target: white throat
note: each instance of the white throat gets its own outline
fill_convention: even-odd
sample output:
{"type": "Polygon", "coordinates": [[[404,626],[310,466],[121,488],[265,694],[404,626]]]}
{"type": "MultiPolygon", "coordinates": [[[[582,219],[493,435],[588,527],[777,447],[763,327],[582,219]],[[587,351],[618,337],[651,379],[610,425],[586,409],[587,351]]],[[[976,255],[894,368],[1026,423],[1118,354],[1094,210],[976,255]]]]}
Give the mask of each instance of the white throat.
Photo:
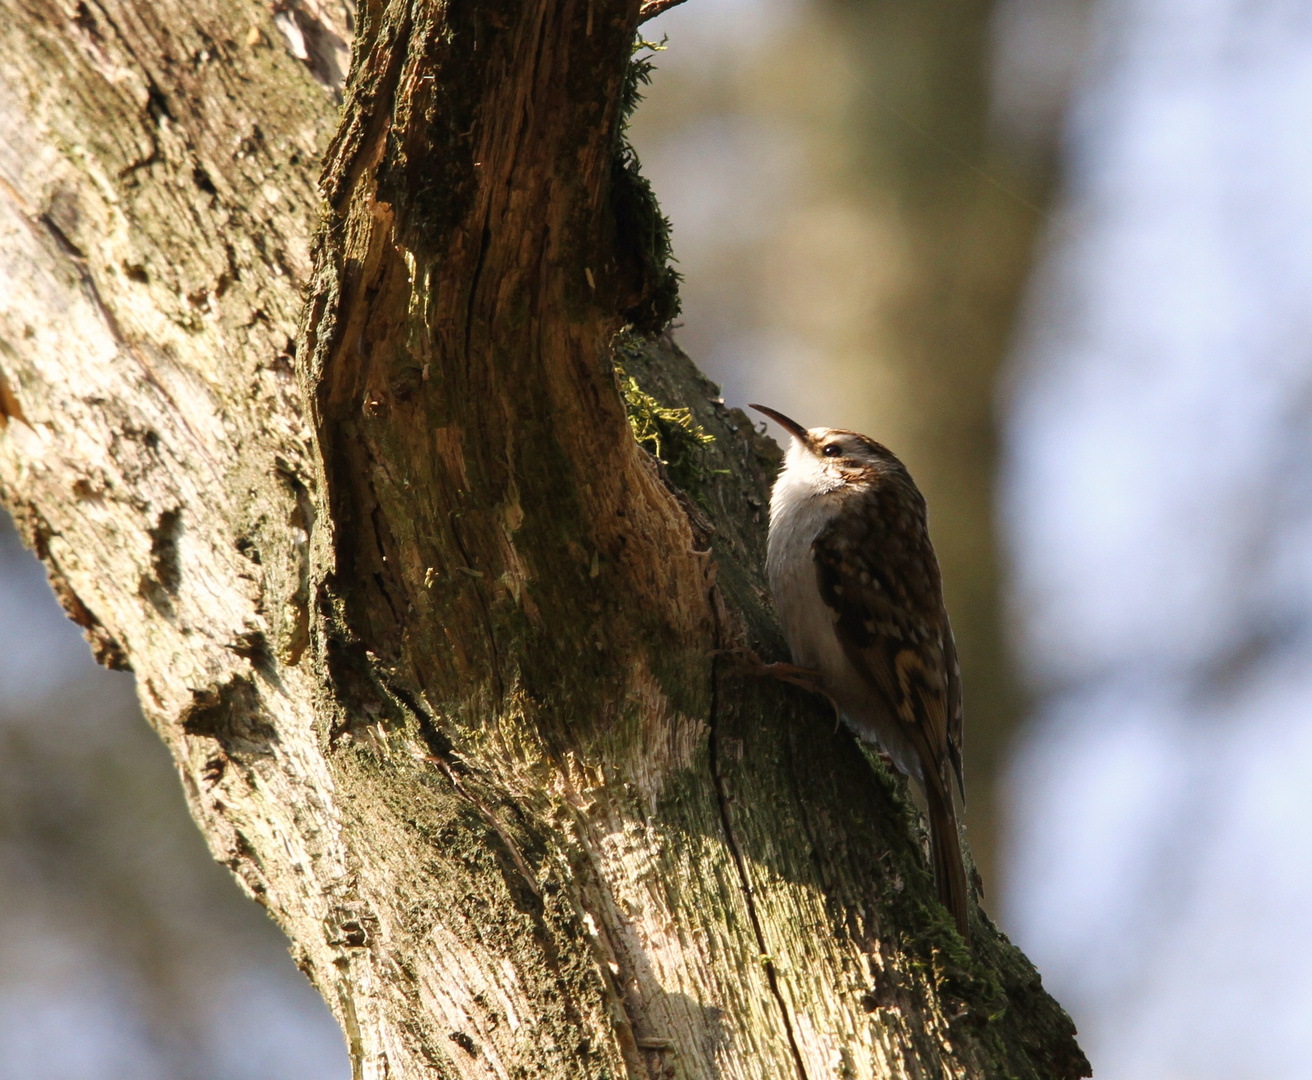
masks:
{"type": "Polygon", "coordinates": [[[797,512],[800,508],[798,504],[835,492],[842,486],[842,480],[825,467],[825,463],[794,437],[785,456],[783,469],[777,479],[772,492],[771,509],[771,527],[773,531],[781,514],[797,512]]]}

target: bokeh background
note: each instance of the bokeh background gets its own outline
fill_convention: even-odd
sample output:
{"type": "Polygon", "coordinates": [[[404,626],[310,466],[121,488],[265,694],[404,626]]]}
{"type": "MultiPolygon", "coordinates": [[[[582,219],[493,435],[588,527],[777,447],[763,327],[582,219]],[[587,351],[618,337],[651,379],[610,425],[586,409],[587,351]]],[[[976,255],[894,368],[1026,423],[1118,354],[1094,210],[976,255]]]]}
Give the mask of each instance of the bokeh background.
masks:
{"type": "MultiPolygon", "coordinates": [[[[1025,948],[1075,1019],[1100,1079],[1277,1080],[1312,1077],[1305,1042],[1312,1025],[1312,7],[1300,0],[691,0],[643,27],[650,39],[669,38],[632,135],[672,225],[685,287],[679,339],[736,405],[759,399],[808,423],[852,426],[883,439],[906,459],[928,497],[966,679],[969,827],[993,916],[1025,948]]],[[[0,543],[0,1080],[155,1078],[345,1079],[350,1074],[337,1032],[271,925],[207,856],[165,755],[135,710],[130,679],[98,670],[31,559],[9,534],[0,543]]]]}

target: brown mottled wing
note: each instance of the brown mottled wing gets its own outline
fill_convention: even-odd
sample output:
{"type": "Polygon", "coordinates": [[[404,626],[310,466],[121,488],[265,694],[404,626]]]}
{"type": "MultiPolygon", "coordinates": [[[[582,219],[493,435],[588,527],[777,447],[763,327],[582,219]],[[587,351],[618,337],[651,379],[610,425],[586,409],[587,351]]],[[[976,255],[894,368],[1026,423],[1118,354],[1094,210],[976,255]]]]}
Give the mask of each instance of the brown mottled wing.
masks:
{"type": "Polygon", "coordinates": [[[928,535],[923,498],[905,472],[893,471],[847,505],[817,537],[813,549],[821,597],[836,612],[836,632],[849,660],[878,691],[921,757],[924,771],[947,785],[949,764],[961,784],[961,696],[956,651],[942,598],[939,569],[928,535]]]}
{"type": "Polygon", "coordinates": [[[942,599],[939,569],[928,536],[923,498],[906,472],[895,468],[853,499],[815,539],[813,550],[821,596],[836,614],[836,632],[847,657],[883,702],[920,758],[930,827],[932,865],[939,899],[954,918],[964,940],[970,942],[969,893],[948,772],[954,771],[961,787],[961,703],[955,646],[942,599]]]}

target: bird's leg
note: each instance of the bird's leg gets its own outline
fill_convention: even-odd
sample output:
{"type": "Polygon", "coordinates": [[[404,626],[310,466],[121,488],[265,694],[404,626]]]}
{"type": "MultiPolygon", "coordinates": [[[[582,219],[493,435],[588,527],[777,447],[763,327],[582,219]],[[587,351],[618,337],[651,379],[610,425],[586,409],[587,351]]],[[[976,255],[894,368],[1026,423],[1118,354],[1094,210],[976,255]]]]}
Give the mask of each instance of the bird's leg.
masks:
{"type": "Polygon", "coordinates": [[[728,656],[750,673],[758,677],[776,679],[825,698],[834,709],[836,720],[841,724],[841,711],[837,703],[826,690],[821,673],[817,670],[783,662],[766,663],[751,649],[741,647],[716,651],[718,655],[728,656]]]}
{"type": "Polygon", "coordinates": [[[744,647],[726,649],[716,650],[715,655],[725,656],[735,661],[739,667],[756,676],[778,679],[814,693],[824,693],[821,673],[817,670],[806,668],[789,663],[779,662],[765,663],[754,650],[744,647]]]}

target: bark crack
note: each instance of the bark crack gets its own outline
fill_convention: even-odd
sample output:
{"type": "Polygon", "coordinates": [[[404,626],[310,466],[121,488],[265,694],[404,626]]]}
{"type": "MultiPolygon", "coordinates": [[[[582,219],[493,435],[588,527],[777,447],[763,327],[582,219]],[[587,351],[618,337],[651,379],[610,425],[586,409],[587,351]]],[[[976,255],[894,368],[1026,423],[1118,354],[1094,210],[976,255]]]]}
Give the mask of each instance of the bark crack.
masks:
{"type": "MultiPolygon", "coordinates": [[[[72,265],[87,297],[101,317],[114,343],[138,361],[142,378],[159,394],[176,416],[180,427],[199,444],[203,441],[197,437],[184,411],[179,409],[177,403],[156,377],[148,360],[136,343],[129,339],[123,330],[114,312],[104,300],[96,283],[88,260],[84,252],[63,230],[47,211],[34,218],[25,213],[24,218],[28,228],[39,238],[41,228],[54,243],[56,248],[72,265]]],[[[15,199],[21,210],[25,205],[20,195],[6,182],[3,189],[15,199]]]]}
{"type": "Polygon", "coordinates": [[[122,348],[131,347],[115,315],[104,301],[93,277],[85,253],[61,228],[48,212],[39,215],[37,222],[44,228],[59,250],[74,266],[86,295],[101,316],[115,343],[122,348]]]}
{"type": "Polygon", "coordinates": [[[472,585],[478,600],[491,655],[492,663],[492,674],[494,678],[498,703],[504,701],[505,691],[491,610],[479,580],[481,576],[471,560],[469,552],[462,539],[456,523],[463,511],[453,509],[448,516],[452,536],[464,562],[464,567],[474,579],[472,585]]]}
{"type": "Polygon", "coordinates": [[[480,234],[480,243],[479,250],[471,278],[465,316],[465,364],[467,372],[472,366],[472,343],[475,305],[477,300],[477,293],[487,254],[491,245],[492,236],[489,222],[490,208],[484,216],[484,221],[480,234]]]}
{"type": "Polygon", "coordinates": [[[535,874],[519,845],[498,817],[476,796],[466,788],[450,762],[444,756],[432,751],[424,760],[436,765],[453,787],[456,793],[476,810],[501,841],[511,860],[526,886],[538,901],[542,901],[542,891],[535,874]]]}
{"type": "Polygon", "coordinates": [[[720,633],[717,625],[715,637],[716,653],[712,660],[709,720],[709,764],[725,835],[738,875],[741,888],[770,990],[778,1005],[782,1021],[796,1067],[799,1080],[809,1080],[793,1030],[787,1007],[780,990],[773,961],[769,955],[760,921],[753,898],[753,891],[732,825],[727,796],[719,766],[718,742],[719,668],[720,633]]]}
{"type": "Polygon", "coordinates": [[[411,693],[378,672],[380,682],[386,691],[397,699],[414,716],[429,751],[422,759],[428,763],[436,766],[452,786],[457,795],[475,808],[501,840],[515,868],[534,897],[541,903],[542,893],[536,874],[520,846],[497,815],[464,784],[460,776],[461,760],[454,754],[451,744],[438,726],[436,716],[411,693]]]}

